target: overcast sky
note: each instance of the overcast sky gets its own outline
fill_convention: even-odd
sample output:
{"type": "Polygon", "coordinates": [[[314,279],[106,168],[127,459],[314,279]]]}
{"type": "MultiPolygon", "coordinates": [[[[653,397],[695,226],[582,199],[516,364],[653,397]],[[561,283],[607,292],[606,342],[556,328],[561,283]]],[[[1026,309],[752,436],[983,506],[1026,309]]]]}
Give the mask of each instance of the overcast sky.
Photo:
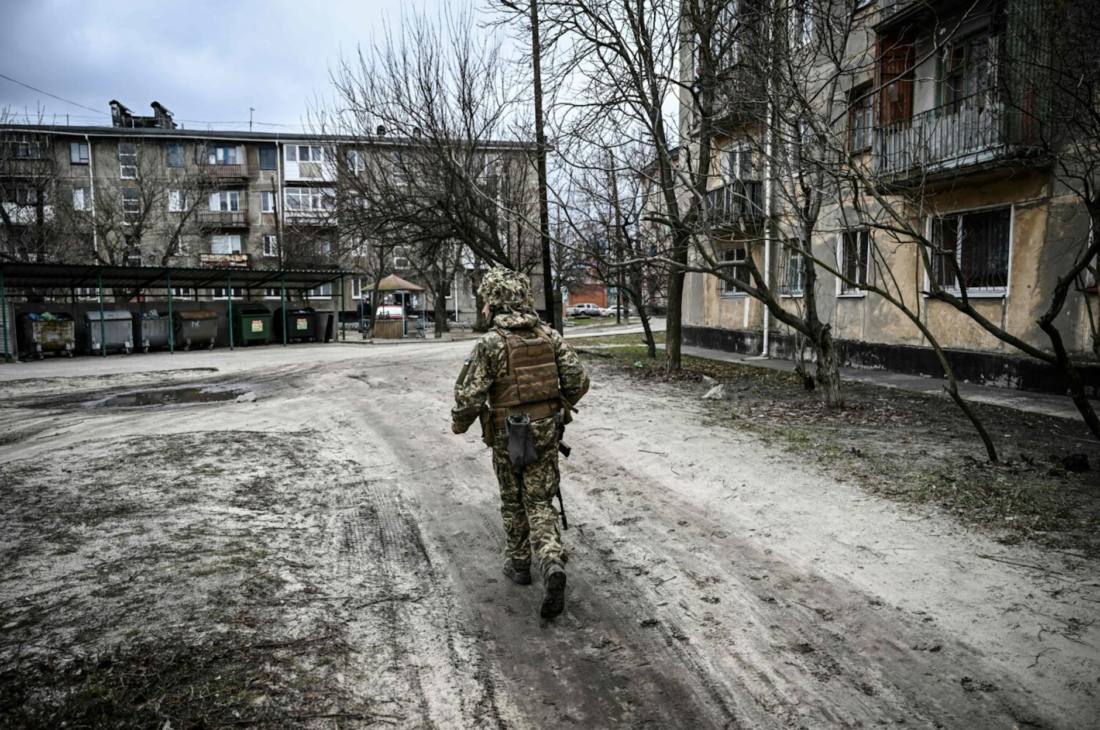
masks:
{"type": "MultiPolygon", "coordinates": [[[[117,99],[139,115],[151,114],[150,102],[161,102],[188,128],[248,129],[249,107],[255,108],[254,121],[276,126],[255,125],[255,131],[281,131],[301,128],[310,101],[329,92],[329,67],[381,32],[384,18],[396,22],[402,9],[414,6],[407,0],[187,0],[0,0],[0,74],[100,112],[74,106],[0,78],[0,105],[22,115],[26,108],[34,118],[40,106],[50,122],[55,116],[63,125],[67,113],[71,124],[110,124],[108,101],[117,99]]],[[[416,5],[434,13],[448,0],[421,0],[416,5]]]]}

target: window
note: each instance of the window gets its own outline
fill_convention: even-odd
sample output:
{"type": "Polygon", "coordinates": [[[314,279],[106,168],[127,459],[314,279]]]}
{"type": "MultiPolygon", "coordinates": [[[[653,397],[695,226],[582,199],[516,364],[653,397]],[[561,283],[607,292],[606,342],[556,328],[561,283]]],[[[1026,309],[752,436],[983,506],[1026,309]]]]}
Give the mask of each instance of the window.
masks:
{"type": "Polygon", "coordinates": [[[187,254],[187,249],[186,245],[181,237],[177,236],[172,239],[172,240],[169,246],[169,250],[168,252],[170,256],[183,256],[187,254]]]}
{"type": "Polygon", "coordinates": [[[323,148],[320,146],[302,145],[288,145],[286,149],[286,158],[288,162],[323,162],[323,148]]]}
{"type": "Polygon", "coordinates": [[[137,215],[140,211],[140,198],[137,190],[133,189],[124,189],[122,192],[123,213],[127,215],[137,215]]]}
{"type": "Polygon", "coordinates": [[[723,183],[730,183],[736,180],[749,181],[756,181],[756,175],[752,150],[748,143],[744,143],[725,148],[721,151],[720,166],[720,172],[723,183]]]}
{"type": "Polygon", "coordinates": [[[357,277],[351,280],[352,290],[352,300],[358,300],[362,298],[365,284],[365,279],[357,277]]]}
{"type": "Polygon", "coordinates": [[[290,213],[297,212],[324,212],[332,209],[332,195],[330,190],[315,188],[287,188],[285,192],[286,200],[286,211],[290,213]]]}
{"type": "Polygon", "coordinates": [[[405,156],[402,152],[394,150],[391,154],[392,176],[394,185],[402,186],[408,184],[408,169],[405,156]]]}
{"type": "MultiPolygon", "coordinates": [[[[743,264],[747,261],[747,249],[744,245],[723,249],[720,253],[719,258],[722,263],[734,263],[731,273],[734,280],[740,282],[748,284],[751,280],[751,273],[748,267],[743,264]]],[[[746,294],[734,284],[723,278],[720,282],[720,293],[724,296],[742,296],[746,294]]]]}
{"type": "Polygon", "coordinates": [[[873,124],[873,96],[870,86],[864,86],[851,92],[849,103],[849,150],[854,153],[863,151],[871,147],[871,132],[873,124]]]}
{"type": "Polygon", "coordinates": [[[119,143],[120,177],[123,179],[136,179],[138,175],[137,160],[137,146],[133,143],[119,143]]]}
{"type": "Polygon", "coordinates": [[[73,209],[76,211],[84,211],[89,209],[90,203],[90,188],[78,187],[73,189],[73,209]]]}
{"type": "Polygon", "coordinates": [[[1011,207],[957,214],[934,219],[932,223],[932,280],[945,290],[960,291],[959,273],[962,278],[962,285],[969,293],[1001,295],[1007,291],[1008,282],[1012,213],[1011,207]]]}
{"type": "Polygon", "coordinates": [[[241,237],[238,235],[213,235],[211,241],[211,254],[234,254],[241,253],[241,237]]]}
{"type": "Polygon", "coordinates": [[[878,100],[879,106],[878,120],[881,125],[899,124],[908,121],[912,115],[915,72],[915,51],[916,45],[912,37],[903,33],[885,34],[878,40],[877,53],[879,60],[877,66],[878,100]]]}
{"type": "Polygon", "coordinates": [[[264,235],[262,239],[262,248],[263,256],[268,257],[279,257],[277,235],[264,235]]]}
{"type": "Polygon", "coordinates": [[[261,213],[274,213],[274,194],[269,191],[261,191],[260,195],[261,199],[261,213]]]}
{"type": "Polygon", "coordinates": [[[277,170],[277,154],[275,146],[260,146],[258,149],[259,165],[259,169],[264,170],[277,170]]]}
{"type": "Polygon", "coordinates": [[[5,145],[5,153],[13,159],[40,159],[42,156],[42,147],[41,143],[38,139],[33,137],[24,136],[15,141],[9,142],[5,145]]]}
{"type": "Polygon", "coordinates": [[[174,287],[170,290],[173,297],[191,297],[195,295],[195,290],[189,287],[174,287]]]}
{"type": "MultiPolygon", "coordinates": [[[[213,299],[227,299],[227,291],[225,287],[220,287],[218,288],[214,288],[210,290],[213,299]]],[[[236,287],[234,287],[230,290],[230,296],[234,298],[240,298],[244,290],[236,287]]]]}
{"type": "Polygon", "coordinates": [[[365,153],[360,150],[349,150],[347,154],[348,165],[349,171],[353,174],[360,173],[365,171],[365,153]]]}
{"type": "Polygon", "coordinates": [[[781,295],[800,298],[804,294],[805,280],[805,259],[801,251],[797,250],[799,241],[790,241],[784,249],[785,254],[784,277],[781,287],[781,295]]]}
{"type": "Polygon", "coordinates": [[[216,146],[207,148],[207,153],[206,164],[213,165],[238,165],[243,163],[240,152],[238,147],[232,146],[216,146]]]}
{"type": "Polygon", "coordinates": [[[166,143],[166,163],[168,167],[176,168],[180,168],[184,167],[184,155],[182,145],[178,143],[166,143]]]}
{"type": "Polygon", "coordinates": [[[397,270],[407,270],[411,268],[411,263],[406,248],[401,246],[395,246],[393,250],[394,262],[394,268],[397,270]]]}
{"type": "Polygon", "coordinates": [[[332,297],[333,287],[332,283],[328,283],[306,291],[304,295],[308,298],[313,297],[332,297]]]}
{"type": "Polygon", "coordinates": [[[72,164],[89,164],[89,144],[84,142],[74,142],[70,144],[70,158],[72,164]]]}
{"type": "Polygon", "coordinates": [[[813,38],[813,17],[811,4],[813,0],[789,0],[789,36],[791,49],[801,48],[809,44],[813,38]]]}
{"type": "Polygon", "coordinates": [[[37,204],[39,197],[37,188],[27,185],[21,185],[15,188],[15,200],[16,204],[29,206],[37,204]]]}
{"type": "Polygon", "coordinates": [[[169,191],[168,206],[169,212],[182,212],[185,207],[185,194],[183,190],[174,189],[169,191]]]}
{"type": "Polygon", "coordinates": [[[962,106],[972,106],[980,109],[986,107],[988,92],[992,90],[995,82],[995,37],[988,33],[982,33],[952,45],[945,50],[942,61],[941,103],[953,106],[951,110],[956,111],[962,106]]]}
{"type": "Polygon", "coordinates": [[[211,195],[210,205],[210,209],[214,211],[231,212],[235,212],[240,210],[239,201],[239,191],[222,191],[211,195]]]}
{"type": "Polygon", "coordinates": [[[126,248],[125,264],[128,266],[142,266],[142,254],[139,242],[134,236],[125,236],[124,240],[126,248]]]}
{"type": "Polygon", "coordinates": [[[842,233],[838,254],[838,269],[848,281],[840,280],[839,285],[839,295],[862,295],[861,285],[867,283],[867,278],[869,254],[869,241],[867,231],[849,231],[842,233]]]}

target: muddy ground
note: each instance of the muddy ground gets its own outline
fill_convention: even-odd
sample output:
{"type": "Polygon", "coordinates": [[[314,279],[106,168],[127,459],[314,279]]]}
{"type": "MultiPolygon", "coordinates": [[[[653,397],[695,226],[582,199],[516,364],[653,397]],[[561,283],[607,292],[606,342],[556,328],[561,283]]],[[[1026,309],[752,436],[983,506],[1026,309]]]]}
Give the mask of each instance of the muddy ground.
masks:
{"type": "MultiPolygon", "coordinates": [[[[451,386],[469,343],[384,346],[350,344],[29,364],[0,369],[0,727],[28,727],[593,728],[1089,728],[1100,714],[1100,576],[1075,530],[1060,521],[1047,544],[1022,530],[975,528],[936,498],[917,505],[886,498],[847,464],[897,449],[889,418],[914,418],[900,403],[879,404],[891,417],[853,426],[869,431],[848,459],[809,459],[797,439],[764,429],[755,398],[702,401],[707,382],[666,382],[623,360],[590,358],[595,384],[567,438],[575,450],[562,469],[569,514],[570,586],[566,613],[552,624],[537,618],[540,586],[516,587],[500,576],[501,529],[489,458],[475,435],[453,436],[447,421],[451,386]],[[187,387],[230,395],[208,402],[127,406],[127,395],[187,387]]],[[[1001,472],[975,470],[964,482],[999,490],[1001,472]]],[[[956,454],[934,454],[949,477],[956,454]]],[[[1039,435],[1055,427],[1028,415],[1039,435]]],[[[759,400],[783,408],[787,394],[759,400]]]]}

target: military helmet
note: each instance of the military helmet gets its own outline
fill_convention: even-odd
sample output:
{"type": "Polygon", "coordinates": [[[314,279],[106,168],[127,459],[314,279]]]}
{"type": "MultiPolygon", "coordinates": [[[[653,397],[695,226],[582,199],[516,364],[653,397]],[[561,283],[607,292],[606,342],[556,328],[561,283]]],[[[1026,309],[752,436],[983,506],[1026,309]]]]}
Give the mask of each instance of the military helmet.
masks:
{"type": "Polygon", "coordinates": [[[530,280],[525,274],[504,268],[498,267],[490,270],[484,275],[478,291],[480,297],[495,309],[517,311],[532,309],[534,305],[530,280]]]}

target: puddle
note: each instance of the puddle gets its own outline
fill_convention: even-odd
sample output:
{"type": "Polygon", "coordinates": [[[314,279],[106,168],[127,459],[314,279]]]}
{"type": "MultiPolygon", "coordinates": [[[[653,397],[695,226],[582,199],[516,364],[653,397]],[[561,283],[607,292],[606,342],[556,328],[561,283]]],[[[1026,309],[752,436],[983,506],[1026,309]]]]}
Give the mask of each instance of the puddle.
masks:
{"type": "Polygon", "coordinates": [[[140,407],[164,405],[184,405],[200,403],[229,401],[234,400],[247,391],[239,389],[215,390],[199,387],[180,388],[156,390],[122,394],[114,396],[91,404],[99,407],[140,407]]]}

